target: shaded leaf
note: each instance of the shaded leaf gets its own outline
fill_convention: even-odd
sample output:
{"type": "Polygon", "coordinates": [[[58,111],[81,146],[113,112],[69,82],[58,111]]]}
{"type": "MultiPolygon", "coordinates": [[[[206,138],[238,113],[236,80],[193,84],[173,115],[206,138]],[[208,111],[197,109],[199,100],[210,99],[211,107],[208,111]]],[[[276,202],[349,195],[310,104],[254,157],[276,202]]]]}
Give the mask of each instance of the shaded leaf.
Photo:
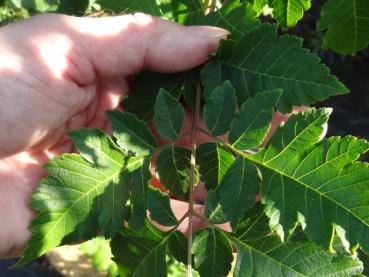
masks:
{"type": "Polygon", "coordinates": [[[192,252],[194,255],[194,259],[195,263],[194,265],[195,269],[199,271],[200,275],[204,277],[218,277],[227,276],[228,272],[230,271],[233,258],[232,252],[232,248],[226,236],[221,232],[216,229],[205,228],[207,229],[202,229],[195,234],[193,243],[192,248],[192,252]]]}
{"type": "Polygon", "coordinates": [[[241,157],[238,157],[228,170],[216,190],[222,210],[231,223],[233,230],[237,225],[239,220],[243,217],[245,210],[251,208],[255,203],[257,194],[259,194],[260,188],[259,189],[260,179],[257,170],[254,164],[241,157]]]}
{"type": "Polygon", "coordinates": [[[209,131],[212,135],[217,136],[221,135],[225,133],[229,130],[230,124],[235,112],[236,105],[236,101],[235,92],[230,82],[226,80],[224,83],[215,89],[211,94],[207,100],[203,111],[205,124],[209,131]]]}
{"type": "Polygon", "coordinates": [[[134,77],[131,86],[132,90],[126,96],[122,97],[121,105],[124,110],[134,114],[140,119],[144,120],[148,120],[152,118],[154,112],[154,108],[156,97],[160,89],[162,88],[168,91],[173,97],[178,99],[181,94],[183,84],[186,73],[172,74],[161,74],[148,71],[145,71],[134,77]]]}
{"type": "Polygon", "coordinates": [[[190,167],[190,163],[191,151],[188,149],[170,144],[160,151],[157,157],[156,162],[156,170],[159,176],[160,180],[164,187],[176,195],[182,197],[186,197],[188,191],[189,181],[190,167]]]}
{"type": "Polygon", "coordinates": [[[277,37],[277,25],[264,24],[259,28],[244,36],[235,42],[229,41],[221,43],[216,59],[206,64],[202,70],[202,78],[206,94],[221,84],[226,80],[230,80],[235,89],[239,105],[262,90],[279,88],[283,89],[283,94],[280,99],[278,109],[282,112],[290,112],[294,106],[308,105],[317,101],[321,101],[333,95],[343,94],[349,91],[334,76],[330,75],[329,69],[321,63],[317,55],[301,47],[302,40],[296,37],[286,35],[277,37]]]}
{"type": "Polygon", "coordinates": [[[184,120],[185,113],[184,109],[177,99],[174,98],[165,90],[161,88],[156,98],[154,116],[154,122],[157,130],[162,137],[170,140],[174,140],[179,138],[180,131],[182,127],[184,120]]]}
{"type": "Polygon", "coordinates": [[[343,54],[353,54],[358,51],[367,48],[369,41],[369,2],[365,0],[328,0],[321,9],[321,17],[317,23],[317,30],[322,31],[326,30],[323,41],[322,47],[332,49],[336,52],[343,54]]]}
{"type": "Polygon", "coordinates": [[[234,159],[233,154],[226,149],[220,145],[216,143],[205,143],[198,146],[196,150],[196,163],[199,169],[199,172],[207,190],[213,189],[219,184],[228,168],[233,163],[234,159]]]}
{"type": "Polygon", "coordinates": [[[265,237],[271,234],[271,230],[269,224],[269,219],[263,211],[263,205],[258,201],[253,207],[245,212],[237,227],[233,229],[233,236],[237,239],[243,241],[254,241],[265,237]]]}
{"type": "Polygon", "coordinates": [[[187,239],[181,232],[175,231],[170,237],[168,240],[168,248],[173,257],[178,261],[183,263],[183,264],[187,265],[187,239]]]}
{"type": "Polygon", "coordinates": [[[219,202],[219,198],[217,194],[214,190],[211,190],[207,192],[205,203],[205,212],[206,216],[211,223],[216,224],[221,224],[229,221],[224,213],[222,209],[222,207],[219,202]]]}
{"type": "Polygon", "coordinates": [[[133,232],[126,229],[120,234],[115,237],[111,242],[111,246],[114,259],[117,263],[120,276],[145,277],[167,277],[166,253],[167,243],[168,237],[167,237],[148,222],[146,226],[138,232],[138,231],[133,232]]]}
{"type": "Polygon", "coordinates": [[[163,193],[158,189],[149,186],[148,192],[147,199],[148,210],[150,211],[150,215],[152,219],[161,225],[166,226],[176,226],[177,220],[173,213],[173,212],[170,206],[170,200],[167,194],[163,193]]]}
{"type": "Polygon", "coordinates": [[[233,38],[241,37],[246,34],[257,28],[261,25],[260,21],[255,18],[256,14],[250,4],[246,2],[242,2],[239,0],[230,0],[226,5],[219,9],[214,12],[207,14],[205,17],[201,18],[199,23],[205,25],[211,25],[226,29],[231,32],[233,38]]]}
{"type": "Polygon", "coordinates": [[[274,90],[270,90],[258,93],[255,97],[247,99],[242,105],[239,113],[233,118],[228,138],[233,147],[240,150],[247,150],[255,148],[263,142],[270,129],[274,108],[277,104],[282,92],[279,88],[274,90]]]}
{"type": "Polygon", "coordinates": [[[135,230],[139,229],[144,226],[146,216],[146,212],[148,197],[148,186],[150,181],[152,177],[150,169],[150,159],[146,158],[142,166],[132,173],[132,184],[130,201],[131,211],[131,215],[129,221],[129,227],[135,230]]]}
{"type": "Polygon", "coordinates": [[[157,143],[150,130],[145,122],[140,120],[134,115],[127,112],[109,111],[108,116],[111,122],[114,136],[117,140],[118,145],[127,151],[136,155],[137,156],[144,155],[148,155],[154,151],[157,146],[157,143]]]}

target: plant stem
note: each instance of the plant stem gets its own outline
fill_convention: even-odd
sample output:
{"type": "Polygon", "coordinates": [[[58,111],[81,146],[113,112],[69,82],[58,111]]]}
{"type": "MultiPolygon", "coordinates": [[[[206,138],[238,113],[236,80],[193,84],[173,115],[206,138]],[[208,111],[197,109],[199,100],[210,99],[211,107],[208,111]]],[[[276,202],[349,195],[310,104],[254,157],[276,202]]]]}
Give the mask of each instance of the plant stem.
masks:
{"type": "Polygon", "coordinates": [[[201,90],[200,80],[197,85],[195,112],[193,120],[192,129],[191,153],[190,175],[189,196],[188,221],[188,239],[187,272],[187,276],[192,277],[192,254],[191,250],[192,246],[193,231],[192,220],[193,216],[194,196],[195,179],[195,175],[196,157],[195,159],[196,151],[196,146],[199,116],[200,112],[201,90]]]}

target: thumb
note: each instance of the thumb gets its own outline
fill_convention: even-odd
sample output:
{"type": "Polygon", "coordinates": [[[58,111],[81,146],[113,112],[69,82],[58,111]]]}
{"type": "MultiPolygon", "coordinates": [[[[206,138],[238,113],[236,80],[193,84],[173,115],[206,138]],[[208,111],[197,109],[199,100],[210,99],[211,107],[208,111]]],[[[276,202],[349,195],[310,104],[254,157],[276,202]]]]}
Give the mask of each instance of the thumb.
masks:
{"type": "Polygon", "coordinates": [[[147,15],[139,14],[100,18],[91,18],[63,17],[67,24],[71,26],[76,44],[81,45],[86,58],[99,74],[111,77],[133,74],[143,69],[147,69],[164,73],[184,71],[204,63],[208,58],[208,54],[216,49],[221,38],[226,38],[228,31],[216,27],[204,26],[194,26],[188,27],[147,15]]]}

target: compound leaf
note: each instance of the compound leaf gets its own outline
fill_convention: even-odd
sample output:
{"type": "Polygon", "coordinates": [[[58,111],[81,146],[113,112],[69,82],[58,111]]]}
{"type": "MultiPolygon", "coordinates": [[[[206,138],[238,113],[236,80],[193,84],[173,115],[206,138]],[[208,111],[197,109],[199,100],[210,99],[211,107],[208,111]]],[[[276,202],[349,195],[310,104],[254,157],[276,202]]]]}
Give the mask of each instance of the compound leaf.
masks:
{"type": "Polygon", "coordinates": [[[199,172],[207,190],[213,189],[219,184],[229,167],[233,162],[234,158],[233,154],[226,149],[220,145],[216,143],[212,143],[204,143],[197,147],[196,152],[196,163],[199,169],[199,172]]]}
{"type": "Polygon", "coordinates": [[[369,206],[369,171],[367,163],[355,162],[360,155],[366,152],[369,148],[368,142],[349,136],[341,139],[337,137],[321,140],[322,135],[330,110],[324,109],[312,110],[294,115],[289,119],[285,125],[280,127],[265,148],[255,155],[242,155],[257,163],[262,175],[262,201],[265,205],[265,211],[281,237],[291,234],[298,222],[306,226],[305,230],[313,241],[326,247],[332,249],[332,239],[335,231],[344,241],[348,241],[353,249],[360,243],[365,252],[369,250],[369,215],[367,207],[369,206]]]}
{"type": "Polygon", "coordinates": [[[42,255],[52,248],[56,247],[62,242],[63,238],[70,234],[78,228],[90,233],[95,233],[100,227],[108,237],[123,227],[123,221],[127,213],[126,204],[128,193],[122,181],[124,169],[129,160],[114,144],[111,139],[98,130],[81,129],[83,130],[71,132],[71,136],[74,140],[81,155],[73,154],[65,154],[52,160],[44,166],[49,176],[42,180],[31,196],[30,207],[40,212],[35,220],[31,223],[30,228],[32,236],[17,266],[23,265],[33,259],[42,255]],[[88,217],[94,218],[94,222],[84,222],[88,217]],[[84,157],[92,159],[94,163],[88,162],[84,157]]]}
{"type": "Polygon", "coordinates": [[[233,118],[228,138],[233,147],[240,150],[245,150],[252,149],[260,145],[264,140],[271,126],[271,122],[274,109],[283,91],[279,89],[274,90],[270,90],[258,93],[255,97],[247,99],[242,105],[239,113],[233,118]]]}
{"type": "Polygon", "coordinates": [[[154,118],[154,122],[157,130],[162,137],[170,140],[174,140],[178,138],[184,121],[185,112],[184,109],[177,99],[173,98],[166,90],[160,89],[155,101],[154,118]]]}
{"type": "Polygon", "coordinates": [[[204,277],[222,277],[227,275],[231,268],[231,264],[233,259],[232,248],[226,236],[221,232],[216,229],[205,228],[199,231],[195,234],[193,243],[192,248],[192,252],[194,255],[194,265],[195,269],[199,271],[200,275],[204,277]]]}
{"type": "Polygon", "coordinates": [[[218,87],[211,93],[210,98],[208,98],[203,111],[205,124],[209,131],[212,135],[217,136],[221,135],[225,133],[229,130],[230,124],[235,112],[236,105],[236,101],[235,92],[230,82],[226,80],[223,84],[218,87]]]}
{"type": "Polygon", "coordinates": [[[279,88],[283,89],[283,94],[280,99],[278,109],[282,112],[290,112],[294,106],[308,105],[317,101],[321,101],[333,95],[346,93],[347,89],[332,75],[327,67],[321,63],[317,55],[301,47],[302,40],[296,37],[287,35],[277,36],[277,25],[265,24],[235,41],[226,41],[221,44],[216,59],[206,64],[202,70],[202,78],[205,89],[205,96],[226,80],[230,80],[235,89],[239,105],[257,93],[264,90],[279,88]]]}
{"type": "Polygon", "coordinates": [[[311,5],[310,0],[273,0],[272,4],[274,17],[278,20],[282,27],[286,28],[295,26],[299,20],[303,17],[304,12],[309,9],[311,5]]]}
{"type": "Polygon", "coordinates": [[[176,195],[184,198],[187,195],[189,183],[190,165],[191,150],[171,144],[161,150],[158,155],[156,161],[156,170],[159,176],[161,182],[164,186],[168,190],[176,195]]]}
{"type": "Polygon", "coordinates": [[[369,42],[369,2],[365,0],[328,0],[321,9],[321,17],[317,23],[317,30],[320,31],[326,30],[323,41],[323,48],[330,48],[339,53],[344,54],[352,54],[367,47],[369,42]]]}
{"type": "Polygon", "coordinates": [[[163,193],[158,189],[149,186],[148,192],[147,199],[148,210],[150,211],[150,215],[152,219],[161,225],[166,226],[176,226],[177,220],[173,213],[173,212],[170,206],[170,200],[167,194],[163,193]]]}
{"type": "Polygon", "coordinates": [[[117,140],[118,145],[125,150],[137,156],[148,155],[154,151],[157,146],[157,143],[151,132],[149,128],[145,122],[140,120],[134,115],[127,112],[122,113],[118,111],[109,111],[108,116],[111,122],[114,136],[117,140]]]}

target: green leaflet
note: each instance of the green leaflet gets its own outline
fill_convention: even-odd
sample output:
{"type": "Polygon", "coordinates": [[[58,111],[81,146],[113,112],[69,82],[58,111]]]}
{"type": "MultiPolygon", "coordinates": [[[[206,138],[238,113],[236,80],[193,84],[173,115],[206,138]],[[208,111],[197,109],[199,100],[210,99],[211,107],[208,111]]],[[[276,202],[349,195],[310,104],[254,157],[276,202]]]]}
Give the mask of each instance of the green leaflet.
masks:
{"type": "Polygon", "coordinates": [[[224,83],[215,89],[209,96],[203,109],[203,113],[205,124],[209,131],[212,135],[217,136],[221,135],[225,133],[229,130],[231,119],[232,121],[235,111],[236,105],[236,101],[235,92],[230,82],[226,80],[224,83]]]}
{"type": "Polygon", "coordinates": [[[279,102],[278,110],[285,113],[291,111],[293,106],[308,105],[317,101],[321,101],[331,96],[346,93],[347,89],[333,76],[325,65],[320,64],[320,60],[316,55],[301,47],[302,40],[296,37],[286,35],[277,36],[277,25],[264,24],[259,28],[235,41],[226,41],[221,44],[216,59],[206,64],[202,70],[202,77],[206,95],[216,87],[226,80],[230,80],[235,89],[239,105],[262,90],[280,88],[284,90],[279,102]]]}
{"type": "Polygon", "coordinates": [[[295,26],[299,20],[303,17],[304,12],[309,9],[311,5],[310,0],[272,0],[273,14],[275,18],[276,18],[283,28],[286,28],[295,26]]]}
{"type": "Polygon", "coordinates": [[[234,161],[234,157],[232,153],[220,145],[216,143],[209,143],[211,142],[199,145],[196,150],[196,162],[201,178],[204,182],[207,190],[215,188],[219,184],[229,167],[234,161]]]}
{"type": "Polygon", "coordinates": [[[149,128],[145,122],[140,120],[134,115],[127,112],[124,113],[116,111],[109,111],[108,116],[112,124],[113,132],[119,146],[129,152],[137,156],[148,155],[154,151],[157,146],[157,143],[151,132],[149,128]]]}
{"type": "Polygon", "coordinates": [[[128,95],[122,97],[121,105],[124,110],[134,114],[140,119],[147,121],[152,118],[153,114],[156,97],[160,89],[162,88],[168,91],[173,97],[178,99],[181,95],[183,82],[188,73],[168,74],[161,74],[148,71],[145,71],[134,77],[131,86],[132,89],[128,95]]]}
{"type": "Polygon", "coordinates": [[[297,222],[307,225],[305,230],[316,243],[332,248],[331,244],[335,229],[340,237],[350,243],[351,247],[360,244],[365,251],[369,251],[369,216],[367,208],[369,204],[369,171],[367,163],[355,162],[361,154],[366,152],[369,148],[368,142],[350,136],[343,138],[334,137],[318,142],[323,131],[323,126],[328,118],[329,110],[324,109],[316,110],[312,109],[308,112],[293,115],[284,126],[280,127],[265,148],[255,155],[243,155],[247,158],[257,163],[263,177],[262,192],[265,211],[281,237],[288,235],[293,231],[297,222]]]}
{"type": "Polygon", "coordinates": [[[90,1],[88,0],[60,0],[59,5],[57,11],[59,13],[71,15],[83,16],[90,5],[90,1]]]}
{"type": "Polygon", "coordinates": [[[107,272],[109,277],[114,277],[118,275],[117,268],[116,264],[112,260],[112,255],[110,245],[110,241],[106,239],[102,236],[98,236],[91,240],[85,242],[81,245],[79,249],[83,252],[87,254],[92,261],[93,268],[98,271],[103,271],[107,272]]]}
{"type": "Polygon", "coordinates": [[[251,209],[247,211],[237,228],[232,235],[228,236],[231,241],[237,248],[237,258],[234,270],[234,277],[261,276],[350,276],[362,273],[362,264],[357,258],[336,254],[331,254],[321,248],[306,240],[303,234],[299,233],[288,242],[282,243],[279,237],[271,233],[268,224],[268,219],[262,211],[262,206],[259,202],[251,209]]]}
{"type": "Polygon", "coordinates": [[[156,170],[163,185],[171,192],[180,197],[185,198],[187,194],[189,184],[190,162],[191,150],[171,144],[161,150],[158,155],[156,161],[156,170]]]}
{"type": "Polygon", "coordinates": [[[283,91],[279,89],[275,89],[258,93],[255,97],[247,99],[242,105],[240,110],[232,120],[231,126],[228,138],[232,146],[240,150],[247,150],[255,148],[263,142],[271,126],[271,122],[274,109],[283,91]]]}
{"type": "Polygon", "coordinates": [[[246,2],[240,3],[240,0],[229,0],[227,4],[214,12],[208,14],[200,20],[199,24],[206,25],[211,25],[223,28],[231,32],[233,38],[239,38],[257,28],[261,25],[260,21],[256,20],[256,14],[251,5],[246,2]]]}
{"type": "Polygon", "coordinates": [[[142,277],[167,277],[166,255],[168,238],[173,234],[173,232],[166,234],[161,232],[148,222],[146,222],[146,226],[139,231],[132,232],[132,231],[125,229],[111,241],[112,252],[115,258],[113,259],[117,262],[118,268],[119,276],[142,277]]]}
{"type": "Polygon", "coordinates": [[[172,234],[168,240],[168,249],[170,250],[170,254],[178,261],[184,264],[185,265],[187,265],[187,238],[181,233],[176,231],[172,234]]]}
{"type": "Polygon", "coordinates": [[[223,233],[216,229],[205,228],[207,229],[202,229],[195,234],[193,243],[192,248],[192,252],[194,255],[195,269],[199,271],[200,275],[203,277],[222,277],[227,275],[231,268],[231,264],[233,259],[232,248],[227,238],[223,233]]]}
{"type": "Polygon", "coordinates": [[[203,10],[203,6],[201,0],[172,0],[173,18],[174,16],[175,21],[181,24],[186,25],[196,25],[201,19],[204,15],[203,10]]]}
{"type": "Polygon", "coordinates": [[[180,131],[182,127],[184,121],[185,113],[184,109],[177,99],[173,98],[166,90],[160,89],[155,101],[154,122],[157,130],[162,137],[170,140],[174,140],[179,138],[180,131]]]}
{"type": "Polygon", "coordinates": [[[205,201],[205,214],[209,221],[210,222],[214,224],[221,224],[226,222],[229,221],[225,215],[219,202],[219,198],[217,193],[213,190],[208,190],[207,193],[205,201]]]}
{"type": "Polygon", "coordinates": [[[129,227],[134,230],[140,229],[144,224],[146,216],[146,206],[148,195],[148,189],[149,183],[152,177],[150,169],[150,159],[146,158],[142,166],[132,173],[131,199],[130,197],[131,214],[129,221],[129,227]]]}
{"type": "Polygon", "coordinates": [[[323,41],[323,48],[330,48],[339,53],[344,54],[352,54],[367,47],[369,42],[369,2],[365,0],[328,0],[321,9],[321,17],[317,23],[317,30],[322,31],[326,30],[323,41]]]}
{"type": "Polygon", "coordinates": [[[150,217],[155,221],[161,225],[166,226],[176,226],[177,220],[173,213],[173,212],[170,206],[170,200],[167,194],[163,193],[158,189],[152,187],[148,187],[147,203],[148,209],[150,212],[150,217]]]}
{"type": "Polygon", "coordinates": [[[252,241],[233,239],[232,241],[237,249],[237,259],[234,271],[234,277],[261,276],[345,276],[351,276],[362,273],[362,263],[353,257],[339,256],[328,253],[321,248],[309,242],[289,242],[282,244],[278,236],[269,236],[257,241],[252,241]]]}
{"type": "Polygon", "coordinates": [[[219,198],[219,202],[222,208],[222,211],[231,223],[233,229],[237,226],[238,222],[243,216],[245,211],[253,206],[256,200],[256,196],[260,191],[259,185],[260,183],[260,177],[258,176],[257,169],[254,164],[241,157],[238,157],[228,170],[216,190],[219,198]]]}
{"type": "Polygon", "coordinates": [[[96,233],[97,229],[101,228],[107,236],[111,236],[123,227],[123,220],[127,214],[125,203],[128,198],[128,193],[122,182],[122,177],[123,170],[129,161],[128,157],[118,150],[111,139],[98,130],[81,129],[70,134],[82,156],[93,159],[95,163],[90,163],[77,154],[65,154],[52,160],[44,166],[49,176],[41,181],[39,187],[33,192],[30,202],[30,207],[40,212],[30,226],[32,235],[21,258],[16,266],[23,265],[35,258],[40,256],[60,244],[64,237],[70,234],[77,228],[84,233],[96,233]]]}

